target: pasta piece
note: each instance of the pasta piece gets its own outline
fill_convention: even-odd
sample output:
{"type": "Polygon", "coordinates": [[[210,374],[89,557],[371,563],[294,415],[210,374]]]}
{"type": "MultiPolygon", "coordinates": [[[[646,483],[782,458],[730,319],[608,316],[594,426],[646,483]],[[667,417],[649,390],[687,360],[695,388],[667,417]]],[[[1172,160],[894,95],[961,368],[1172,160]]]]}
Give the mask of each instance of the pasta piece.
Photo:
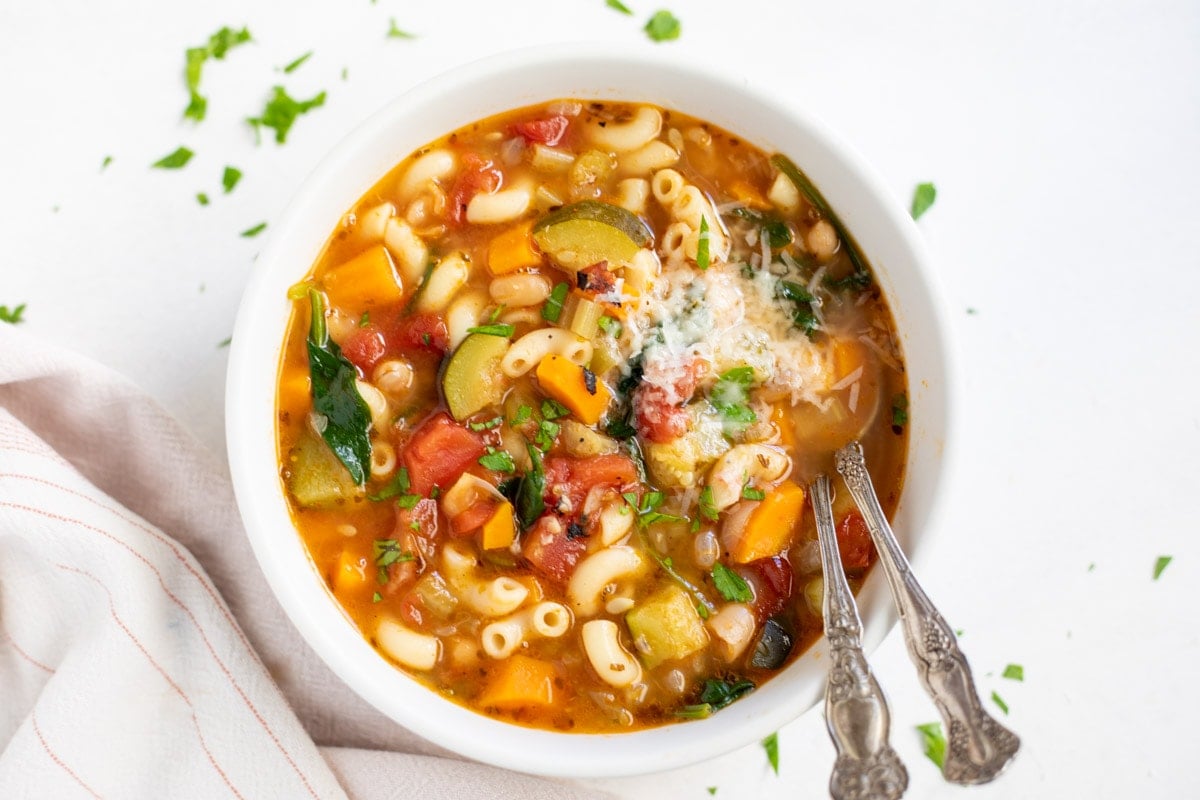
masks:
{"type": "Polygon", "coordinates": [[[582,617],[594,616],[600,612],[605,597],[614,591],[618,580],[636,574],[644,566],[644,562],[637,550],[627,546],[613,546],[596,552],[582,560],[572,574],[567,589],[567,595],[575,612],[582,617]]]}
{"type": "Polygon", "coordinates": [[[779,448],[761,444],[741,444],[735,446],[718,458],[711,469],[706,482],[712,491],[713,506],[719,511],[731,506],[741,498],[743,489],[748,483],[756,485],[773,483],[783,478],[791,467],[791,459],[779,448]]]}
{"type": "Polygon", "coordinates": [[[601,148],[612,152],[623,153],[635,150],[643,146],[659,135],[662,125],[662,114],[658,109],[648,106],[639,106],[632,118],[623,122],[615,122],[609,121],[602,125],[597,121],[590,122],[585,128],[586,135],[591,142],[601,148]]]}
{"type": "Polygon", "coordinates": [[[397,662],[412,669],[431,670],[437,662],[441,651],[441,641],[436,637],[414,631],[391,618],[385,618],[379,624],[376,630],[376,639],[381,650],[397,662]]]}
{"type": "Polygon", "coordinates": [[[617,204],[634,214],[641,215],[645,213],[646,203],[650,193],[650,184],[645,178],[628,178],[618,182],[617,195],[617,204]]]}
{"type": "Polygon", "coordinates": [[[406,284],[415,286],[419,283],[424,274],[428,260],[428,249],[424,242],[405,221],[393,217],[387,221],[383,237],[385,247],[393,257],[406,284]]]}
{"type": "Polygon", "coordinates": [[[528,333],[514,342],[505,355],[501,363],[501,367],[505,374],[513,378],[522,376],[538,364],[548,355],[560,355],[579,365],[583,365],[590,362],[594,349],[591,343],[566,330],[554,328],[543,328],[528,333]]]}
{"type": "Polygon", "coordinates": [[[619,174],[638,176],[648,175],[655,170],[660,170],[677,163],[679,159],[679,151],[667,143],[660,140],[652,140],[636,150],[621,157],[618,167],[619,174]]]}
{"type": "Polygon", "coordinates": [[[665,208],[669,210],[672,205],[686,186],[686,182],[680,173],[673,169],[663,169],[655,173],[650,182],[651,191],[656,200],[665,208]]]}
{"type": "Polygon", "coordinates": [[[640,663],[619,642],[617,624],[611,620],[589,620],[582,628],[582,640],[589,662],[599,677],[609,685],[620,688],[631,685],[641,679],[642,672],[640,663]]]}
{"type": "Polygon", "coordinates": [[[481,645],[485,653],[493,658],[507,658],[523,644],[534,637],[557,638],[566,633],[571,623],[571,615],[568,609],[560,603],[545,601],[530,608],[523,609],[509,616],[486,625],[481,632],[481,645]]]}
{"type": "Polygon", "coordinates": [[[450,304],[446,312],[446,323],[451,350],[457,347],[469,334],[469,329],[480,324],[488,305],[488,297],[481,292],[475,291],[464,291],[457,295],[450,304]]]}
{"type": "Polygon", "coordinates": [[[528,587],[511,577],[503,576],[488,580],[479,576],[477,559],[464,551],[459,543],[449,542],[443,548],[443,565],[446,579],[462,602],[478,613],[486,617],[498,617],[510,613],[520,607],[530,593],[528,587]]]}
{"type": "Polygon", "coordinates": [[[531,207],[533,194],[529,186],[519,185],[489,194],[485,193],[476,194],[468,203],[466,214],[467,221],[472,224],[496,224],[513,221],[523,216],[531,207]]]}

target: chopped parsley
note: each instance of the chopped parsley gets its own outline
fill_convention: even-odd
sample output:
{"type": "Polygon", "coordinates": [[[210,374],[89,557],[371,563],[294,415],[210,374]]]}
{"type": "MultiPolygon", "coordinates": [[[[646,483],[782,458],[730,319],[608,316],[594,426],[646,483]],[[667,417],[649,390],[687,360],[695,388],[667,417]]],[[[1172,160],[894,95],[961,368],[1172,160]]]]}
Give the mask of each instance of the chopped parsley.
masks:
{"type": "Polygon", "coordinates": [[[370,324],[370,316],[369,311],[364,311],[360,318],[358,322],[358,328],[364,328],[370,324]]]}
{"type": "Polygon", "coordinates": [[[165,169],[179,169],[183,167],[190,161],[194,154],[191,150],[184,146],[180,146],[174,151],[150,165],[154,168],[165,169]]]}
{"type": "Polygon", "coordinates": [[[1153,574],[1153,578],[1156,582],[1172,560],[1172,556],[1159,556],[1156,561],[1153,574]]]}
{"type": "Polygon", "coordinates": [[[535,435],[535,443],[544,451],[548,451],[552,448],[560,430],[560,424],[547,420],[543,419],[539,421],[537,431],[535,435]]]}
{"type": "Polygon", "coordinates": [[[743,499],[755,501],[761,501],[765,499],[765,493],[763,490],[753,487],[747,482],[743,487],[741,494],[743,499]]]}
{"type": "Polygon", "coordinates": [[[299,101],[289,96],[283,86],[275,85],[271,97],[266,103],[261,116],[247,118],[247,122],[253,126],[258,137],[263,126],[275,130],[275,140],[277,144],[285,143],[289,132],[296,119],[301,115],[324,104],[327,94],[323,91],[308,100],[299,101]]]}
{"type": "Polygon", "coordinates": [[[772,770],[778,777],[779,771],[779,755],[778,732],[771,734],[765,738],[761,742],[772,770]]]}
{"type": "Polygon", "coordinates": [[[489,446],[487,453],[478,459],[478,463],[487,469],[508,473],[515,473],[515,465],[511,454],[504,450],[498,450],[489,446]]]}
{"type": "Polygon", "coordinates": [[[196,199],[199,205],[204,206],[208,206],[210,201],[207,194],[203,192],[196,193],[196,199]]]}
{"type": "Polygon", "coordinates": [[[223,349],[229,347],[233,338],[231,336],[226,338],[217,344],[217,349],[223,349]]]}
{"type": "Polygon", "coordinates": [[[113,161],[113,157],[110,155],[104,157],[101,166],[101,171],[104,171],[113,161]]]}
{"type": "Polygon", "coordinates": [[[0,305],[0,322],[16,325],[24,321],[23,314],[26,309],[27,303],[22,303],[14,306],[11,310],[8,306],[0,305]]]}
{"type": "Polygon", "coordinates": [[[224,169],[222,177],[222,184],[224,192],[228,193],[232,191],[240,180],[243,173],[235,167],[227,165],[224,169]]]}
{"type": "Polygon", "coordinates": [[[532,467],[520,480],[516,490],[515,505],[522,528],[528,528],[540,517],[545,509],[544,498],[546,483],[542,460],[542,451],[531,445],[526,445],[532,467]]]}
{"type": "Polygon", "coordinates": [[[791,244],[794,238],[792,232],[787,223],[776,217],[768,215],[748,207],[742,206],[731,210],[731,214],[758,225],[763,235],[767,236],[771,249],[780,250],[791,244]]]}
{"type": "Polygon", "coordinates": [[[407,468],[401,467],[391,481],[376,494],[368,495],[367,499],[374,502],[378,502],[390,499],[404,494],[410,491],[411,486],[409,474],[407,468]]]}
{"type": "Polygon", "coordinates": [[[503,417],[497,416],[484,422],[476,422],[468,423],[468,428],[473,431],[480,432],[497,427],[503,423],[503,417]]]}
{"type": "Polygon", "coordinates": [[[659,10],[653,14],[644,26],[644,31],[651,40],[657,42],[669,41],[678,39],[681,33],[681,22],[668,10],[659,10]]]}
{"type": "Polygon", "coordinates": [[[728,680],[717,678],[711,678],[706,680],[700,695],[698,704],[685,706],[676,712],[676,716],[688,718],[707,718],[713,712],[726,707],[755,689],[754,682],[745,679],[733,680],[728,680]]]}
{"type": "Polygon", "coordinates": [[[710,796],[715,796],[719,787],[713,786],[709,786],[706,790],[710,796]]]}
{"type": "Polygon", "coordinates": [[[936,199],[937,190],[934,184],[929,182],[919,183],[915,188],[911,204],[910,214],[914,221],[917,220],[932,207],[936,199]]]}
{"type": "Polygon", "coordinates": [[[947,743],[940,723],[934,722],[916,726],[916,730],[921,734],[924,747],[924,753],[940,770],[944,765],[947,743]]]}
{"type": "Polygon", "coordinates": [[[892,425],[893,431],[897,434],[901,434],[903,427],[908,423],[908,400],[906,394],[902,393],[897,393],[892,400],[892,425]]]}
{"type": "Polygon", "coordinates": [[[241,232],[239,235],[244,238],[252,238],[260,234],[267,226],[267,222],[262,222],[241,232]]]}
{"type": "Polygon", "coordinates": [[[1024,682],[1024,675],[1023,666],[1016,664],[1008,664],[1005,668],[1002,674],[1002,677],[1007,679],[1024,682]]]}
{"type": "Polygon", "coordinates": [[[623,329],[621,323],[612,317],[602,316],[598,321],[599,328],[615,339],[620,337],[623,329]]]}
{"type": "Polygon", "coordinates": [[[699,269],[703,271],[708,269],[710,261],[710,252],[709,254],[711,234],[707,221],[706,216],[702,215],[701,218],[698,238],[696,262],[699,269]]]}
{"type": "Polygon", "coordinates": [[[399,28],[394,18],[389,19],[389,29],[387,33],[387,38],[409,39],[413,39],[417,38],[415,34],[410,33],[399,28]]]}
{"type": "Polygon", "coordinates": [[[619,0],[605,0],[606,6],[619,12],[626,15],[633,15],[633,11],[619,0]]]}
{"type": "Polygon", "coordinates": [[[541,315],[544,320],[553,323],[558,322],[562,312],[564,302],[569,290],[569,284],[564,281],[555,285],[552,290],[541,311],[541,315]]]}
{"type": "Polygon", "coordinates": [[[313,51],[308,51],[283,67],[282,70],[285,74],[289,74],[293,72],[303,65],[313,54],[313,51]]]}
{"type": "Polygon", "coordinates": [[[754,599],[753,592],[747,582],[739,575],[718,561],[713,567],[712,576],[714,585],[718,592],[729,602],[748,603],[754,599]]]}
{"type": "Polygon", "coordinates": [[[373,593],[372,602],[374,603],[378,603],[382,601],[382,595],[377,591],[373,593]]]}
{"type": "Polygon", "coordinates": [[[496,322],[500,315],[505,310],[505,305],[501,304],[496,307],[489,315],[488,319],[488,323],[491,324],[496,322]]]}
{"type": "Polygon", "coordinates": [[[541,412],[543,417],[548,420],[555,420],[567,416],[571,412],[567,408],[557,401],[550,398],[545,398],[541,404],[541,412]]]}
{"type": "Polygon", "coordinates": [[[235,30],[228,27],[223,27],[210,36],[207,43],[199,47],[188,48],[185,52],[185,79],[189,94],[189,103],[184,112],[183,117],[198,122],[205,118],[207,107],[207,99],[199,93],[199,88],[203,66],[210,57],[222,61],[230,49],[253,40],[250,33],[244,26],[241,30],[235,30]]]}
{"type": "Polygon", "coordinates": [[[818,300],[801,284],[790,281],[781,280],[778,285],[777,292],[777,297],[793,304],[792,318],[793,324],[812,339],[819,326],[819,322],[814,310],[814,305],[818,300]]]}
{"type": "Polygon", "coordinates": [[[710,402],[723,417],[727,426],[739,429],[756,421],[757,416],[747,403],[749,388],[754,379],[753,367],[741,366],[729,370],[719,376],[710,393],[710,402]]]}
{"type": "MultiPolygon", "coordinates": [[[[408,493],[402,495],[397,499],[396,504],[400,509],[411,510],[423,499],[420,495],[408,493]]],[[[418,528],[415,520],[412,524],[414,526],[414,530],[418,528]]]]}
{"type": "Polygon", "coordinates": [[[1009,715],[1009,707],[1005,701],[999,696],[997,692],[993,691],[991,694],[991,699],[1001,710],[1005,715],[1009,715]]]}
{"type": "MultiPolygon", "coordinates": [[[[626,502],[637,511],[639,525],[644,528],[656,523],[666,521],[682,521],[680,517],[660,512],[656,510],[665,502],[665,495],[660,491],[655,490],[643,494],[639,506],[636,493],[628,492],[622,495],[626,502]]],[[[664,564],[667,569],[672,568],[668,558],[664,564]]]]}
{"type": "Polygon", "coordinates": [[[517,426],[529,421],[532,417],[532,409],[529,405],[524,405],[519,406],[514,416],[510,421],[510,426],[517,426]]]}
{"type": "Polygon", "coordinates": [[[506,338],[510,338],[515,333],[515,327],[511,324],[502,323],[500,324],[492,324],[467,328],[467,333],[473,333],[506,338]]]}
{"type": "Polygon", "coordinates": [[[415,557],[413,553],[402,550],[398,541],[392,538],[373,540],[373,555],[376,566],[386,567],[396,563],[413,561],[415,557]]]}
{"type": "Polygon", "coordinates": [[[698,499],[698,508],[700,517],[705,520],[712,522],[718,521],[719,515],[718,509],[716,507],[711,485],[706,485],[701,492],[698,499]]]}

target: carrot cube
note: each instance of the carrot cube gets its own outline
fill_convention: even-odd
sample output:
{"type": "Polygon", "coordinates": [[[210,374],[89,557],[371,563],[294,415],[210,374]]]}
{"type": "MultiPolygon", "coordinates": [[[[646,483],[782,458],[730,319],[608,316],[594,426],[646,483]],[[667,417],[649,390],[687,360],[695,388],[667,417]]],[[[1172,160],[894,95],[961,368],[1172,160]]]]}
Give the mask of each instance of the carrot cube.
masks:
{"type": "Polygon", "coordinates": [[[786,482],[771,490],[752,513],[741,536],[731,551],[731,559],[737,563],[746,563],[762,558],[778,555],[790,547],[795,529],[803,514],[805,497],[805,491],[794,483],[786,482]]]}
{"type": "Polygon", "coordinates": [[[483,524],[481,537],[483,549],[489,550],[509,547],[515,539],[516,532],[513,507],[511,503],[505,502],[500,504],[490,518],[483,524]]]}
{"type": "Polygon", "coordinates": [[[534,222],[530,220],[519,224],[499,234],[491,240],[488,250],[488,268],[493,276],[508,274],[523,268],[538,266],[542,263],[542,257],[534,250],[532,242],[532,229],[534,222]]]}
{"type": "Polygon", "coordinates": [[[531,706],[547,707],[554,704],[554,681],[558,674],[553,664],[519,654],[515,654],[501,661],[487,686],[479,697],[479,705],[486,708],[491,707],[503,710],[514,710],[531,706]]]}
{"type": "Polygon", "coordinates": [[[611,401],[611,392],[594,374],[564,357],[552,354],[545,357],[539,362],[536,372],[537,379],[544,392],[567,408],[581,421],[590,425],[596,424],[611,401]]]}
{"type": "Polygon", "coordinates": [[[324,276],[322,283],[331,304],[345,310],[356,312],[375,307],[399,302],[402,298],[402,284],[395,271],[391,256],[383,245],[375,245],[351,259],[327,271],[324,276]]]}

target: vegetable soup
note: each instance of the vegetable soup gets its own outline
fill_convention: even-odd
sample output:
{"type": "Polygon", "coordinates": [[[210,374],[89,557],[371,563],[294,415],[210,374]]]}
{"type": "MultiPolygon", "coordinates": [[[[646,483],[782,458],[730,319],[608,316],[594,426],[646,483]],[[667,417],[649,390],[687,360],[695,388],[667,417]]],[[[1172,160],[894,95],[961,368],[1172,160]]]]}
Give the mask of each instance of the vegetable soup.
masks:
{"type": "MultiPolygon", "coordinates": [[[[278,384],[278,448],[293,519],[332,595],[378,653],[428,687],[480,713],[546,729],[611,733],[711,715],[779,672],[820,636],[822,583],[818,545],[805,487],[845,442],[860,439],[887,514],[898,504],[907,447],[905,371],[895,326],[869,267],[821,194],[785,155],[767,153],[702,120],[649,105],[563,100],[501,114],[462,128],[410,155],[372,188],[343,218],[308,277],[296,286],[278,384]]],[[[834,506],[843,563],[856,589],[875,559],[865,524],[843,490],[834,506]]]]}

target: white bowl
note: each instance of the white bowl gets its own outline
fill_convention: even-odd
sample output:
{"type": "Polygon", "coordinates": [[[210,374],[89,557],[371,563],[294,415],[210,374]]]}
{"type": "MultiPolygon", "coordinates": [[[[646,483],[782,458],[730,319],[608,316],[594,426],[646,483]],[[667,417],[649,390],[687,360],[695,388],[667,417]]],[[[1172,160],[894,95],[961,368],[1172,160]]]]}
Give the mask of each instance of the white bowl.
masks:
{"type": "MultiPolygon", "coordinates": [[[[473,63],[422,84],[391,103],[342,142],[313,173],[277,224],[255,267],[239,311],[230,357],[226,404],[229,460],[236,494],[248,536],[271,589],[305,640],[351,688],[398,723],[438,744],[473,759],[521,771],[556,776],[619,776],[659,771],[701,761],[761,739],[813,706],[822,696],[827,660],[823,641],[759,689],[708,719],[622,734],[568,734],[522,727],[477,714],[440,696],[393,667],[370,647],[330,595],[291,523],[279,476],[274,422],[275,382],[290,304],[285,291],[308,271],[343,213],[386,172],[416,148],[470,122],[510,109],[562,97],[650,102],[711,121],[767,151],[788,154],[816,184],[855,237],[885,291],[897,323],[908,368],[911,437],[904,491],[894,526],[908,554],[919,564],[934,531],[934,513],[948,468],[953,382],[946,328],[916,227],[859,156],[820,122],[743,82],[659,57],[581,46],[521,50],[473,63]]],[[[875,648],[895,621],[881,570],[875,569],[859,597],[867,648],[875,648]]]]}

